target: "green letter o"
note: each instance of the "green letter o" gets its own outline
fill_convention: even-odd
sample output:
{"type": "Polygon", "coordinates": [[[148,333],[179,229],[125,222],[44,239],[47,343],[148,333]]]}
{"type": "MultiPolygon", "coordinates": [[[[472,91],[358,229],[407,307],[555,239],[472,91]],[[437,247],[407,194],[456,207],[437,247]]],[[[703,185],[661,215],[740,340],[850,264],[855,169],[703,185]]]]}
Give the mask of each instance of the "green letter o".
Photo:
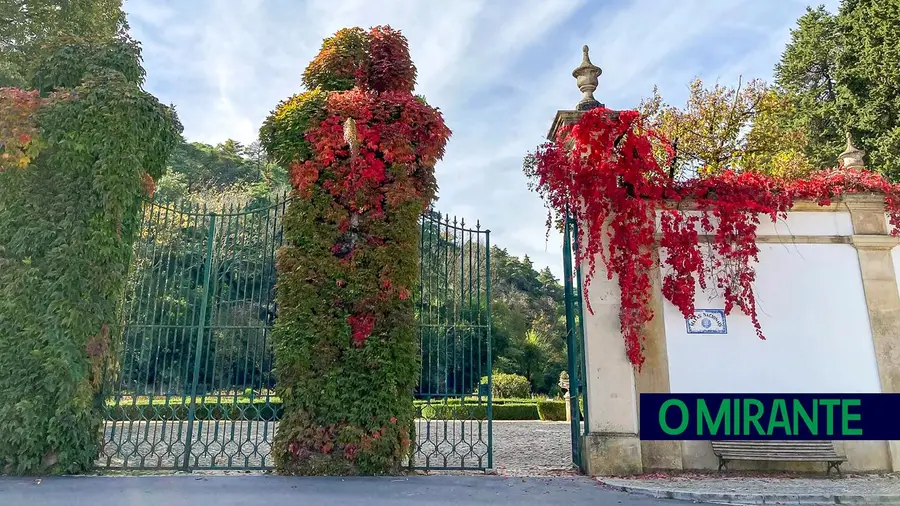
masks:
{"type": "Polygon", "coordinates": [[[659,423],[662,430],[669,435],[677,435],[682,433],[687,427],[689,423],[689,415],[687,407],[681,400],[675,399],[669,399],[664,402],[661,407],[659,413],[659,423]],[[666,422],[666,413],[669,407],[676,406],[680,409],[682,416],[681,424],[676,429],[672,429],[666,422]]]}

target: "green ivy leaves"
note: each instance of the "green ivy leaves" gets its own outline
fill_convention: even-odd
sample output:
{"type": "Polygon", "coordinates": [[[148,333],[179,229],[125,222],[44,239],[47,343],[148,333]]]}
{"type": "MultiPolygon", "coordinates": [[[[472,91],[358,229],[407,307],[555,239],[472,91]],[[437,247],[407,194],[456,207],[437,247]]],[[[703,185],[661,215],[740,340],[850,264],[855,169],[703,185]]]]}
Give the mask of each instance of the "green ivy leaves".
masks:
{"type": "Polygon", "coordinates": [[[37,83],[43,92],[63,93],[63,87],[70,89],[65,98],[43,106],[36,112],[44,150],[22,170],[0,172],[0,305],[0,434],[0,470],[6,474],[71,473],[89,470],[98,454],[102,415],[100,402],[103,368],[121,331],[118,314],[141,203],[143,174],[160,175],[182,131],[174,111],[138,87],[143,75],[134,46],[120,40],[109,47],[88,44],[62,47],[39,68],[37,83]]]}

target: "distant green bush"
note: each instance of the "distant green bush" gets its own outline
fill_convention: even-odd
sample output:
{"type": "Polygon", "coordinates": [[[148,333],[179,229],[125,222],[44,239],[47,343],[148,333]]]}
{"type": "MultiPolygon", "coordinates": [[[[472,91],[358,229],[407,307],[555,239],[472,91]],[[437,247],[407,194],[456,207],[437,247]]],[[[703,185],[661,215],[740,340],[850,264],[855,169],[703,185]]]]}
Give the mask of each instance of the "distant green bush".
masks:
{"type": "MultiPolygon", "coordinates": [[[[526,377],[517,374],[495,373],[492,376],[492,393],[494,398],[529,398],[531,394],[531,385],[529,381],[526,377]]],[[[481,379],[482,384],[488,384],[488,379],[486,376],[481,379]]]]}

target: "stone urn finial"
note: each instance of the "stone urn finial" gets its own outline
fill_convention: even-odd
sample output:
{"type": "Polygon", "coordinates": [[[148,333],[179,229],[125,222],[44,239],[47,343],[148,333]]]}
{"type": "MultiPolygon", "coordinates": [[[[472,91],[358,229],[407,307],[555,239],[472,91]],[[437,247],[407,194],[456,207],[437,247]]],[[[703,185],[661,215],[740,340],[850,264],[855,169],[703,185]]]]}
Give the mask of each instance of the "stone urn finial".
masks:
{"type": "Polygon", "coordinates": [[[581,111],[585,111],[604,106],[594,98],[593,93],[597,88],[598,82],[598,78],[602,73],[602,69],[592,64],[589,57],[589,49],[587,45],[583,45],[583,60],[580,66],[575,69],[572,74],[575,78],[579,89],[583,94],[583,96],[576,106],[576,110],[581,111]]]}
{"type": "Polygon", "coordinates": [[[850,132],[846,132],[847,145],[844,151],[838,156],[839,166],[842,168],[864,169],[864,159],[865,151],[858,148],[853,144],[852,136],[850,132]]]}

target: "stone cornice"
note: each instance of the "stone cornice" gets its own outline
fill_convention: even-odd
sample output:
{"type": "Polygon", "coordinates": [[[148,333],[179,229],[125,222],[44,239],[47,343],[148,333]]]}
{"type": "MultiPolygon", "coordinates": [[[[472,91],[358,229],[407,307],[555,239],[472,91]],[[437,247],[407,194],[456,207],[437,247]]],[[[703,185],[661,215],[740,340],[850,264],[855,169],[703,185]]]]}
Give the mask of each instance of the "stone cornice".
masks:
{"type": "Polygon", "coordinates": [[[855,211],[884,211],[885,207],[884,194],[870,193],[868,194],[857,194],[847,195],[842,198],[841,201],[848,210],[855,211]]]}
{"type": "MultiPolygon", "coordinates": [[[[830,212],[869,211],[884,211],[884,196],[879,194],[871,193],[873,194],[857,194],[847,195],[834,200],[829,206],[821,206],[817,202],[809,200],[804,200],[796,201],[789,212],[830,212]]],[[[664,201],[660,206],[666,209],[672,209],[676,208],[682,211],[693,211],[697,210],[696,203],[689,200],[685,200],[677,204],[671,201],[664,201]]]]}
{"type": "MultiPolygon", "coordinates": [[[[764,234],[756,237],[756,243],[761,244],[852,244],[851,236],[817,235],[786,235],[764,234]]],[[[698,235],[698,239],[703,242],[713,242],[714,236],[708,235],[698,235]]],[[[656,233],[654,237],[658,246],[664,235],[656,233]]],[[[890,237],[888,236],[878,236],[881,237],[890,237]]]]}
{"type": "Polygon", "coordinates": [[[547,137],[548,140],[553,141],[556,139],[557,132],[564,126],[571,124],[577,123],[583,113],[582,111],[568,110],[558,110],[552,124],[547,137]]]}
{"type": "Polygon", "coordinates": [[[858,249],[873,250],[889,250],[900,244],[900,238],[890,235],[854,235],[850,237],[850,243],[858,249]]]}

